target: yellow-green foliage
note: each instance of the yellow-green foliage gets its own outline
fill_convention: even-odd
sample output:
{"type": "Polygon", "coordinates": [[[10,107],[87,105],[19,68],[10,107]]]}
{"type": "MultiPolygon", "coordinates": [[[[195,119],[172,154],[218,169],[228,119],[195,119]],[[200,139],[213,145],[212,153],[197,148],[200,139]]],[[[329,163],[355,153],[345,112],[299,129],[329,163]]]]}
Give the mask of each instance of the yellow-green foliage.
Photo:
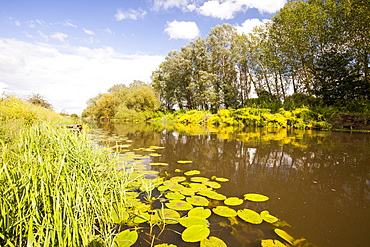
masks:
{"type": "Polygon", "coordinates": [[[67,123],[68,120],[62,116],[49,109],[34,105],[24,101],[12,96],[6,96],[6,95],[0,98],[0,139],[2,139],[6,142],[14,138],[15,134],[24,126],[29,126],[36,122],[40,121],[44,121],[58,123],[67,123]]]}
{"type": "Polygon", "coordinates": [[[212,115],[207,111],[201,111],[193,110],[182,113],[183,112],[176,112],[165,119],[183,123],[198,123],[225,126],[256,126],[261,127],[263,126],[288,128],[286,127],[301,128],[310,128],[329,129],[330,125],[321,118],[323,117],[307,108],[298,108],[292,111],[288,111],[282,108],[276,113],[271,113],[270,109],[253,108],[249,107],[235,110],[233,109],[220,109],[217,113],[212,115]]]}

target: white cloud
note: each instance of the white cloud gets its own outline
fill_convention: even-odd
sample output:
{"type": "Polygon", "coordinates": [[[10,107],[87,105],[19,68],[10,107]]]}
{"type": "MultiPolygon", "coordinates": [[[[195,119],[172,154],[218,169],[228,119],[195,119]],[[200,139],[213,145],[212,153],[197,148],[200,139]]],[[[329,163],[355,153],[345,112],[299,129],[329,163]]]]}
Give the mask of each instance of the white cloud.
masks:
{"type": "Polygon", "coordinates": [[[21,25],[20,21],[16,20],[14,22],[16,26],[21,26],[21,25]]]}
{"type": "Polygon", "coordinates": [[[237,32],[240,34],[245,33],[243,34],[247,34],[250,33],[253,29],[255,27],[264,24],[270,20],[266,19],[265,19],[261,21],[258,19],[254,18],[252,19],[248,19],[244,22],[240,25],[242,26],[236,25],[237,32]]]}
{"type": "Polygon", "coordinates": [[[193,39],[199,36],[200,32],[199,28],[195,22],[176,21],[172,21],[167,23],[167,27],[165,31],[170,37],[170,39],[193,39]]]}
{"type": "Polygon", "coordinates": [[[72,27],[77,28],[78,26],[69,21],[65,21],[64,24],[64,26],[68,26],[72,27]]]}
{"type": "Polygon", "coordinates": [[[85,29],[83,29],[86,34],[90,35],[94,35],[96,34],[92,31],[84,28],[85,29]]]}
{"type": "Polygon", "coordinates": [[[104,28],[104,31],[110,34],[113,34],[113,32],[110,28],[106,28],[105,30],[104,28]]]}
{"type": "Polygon", "coordinates": [[[29,95],[33,93],[39,93],[45,97],[53,106],[58,113],[64,110],[68,113],[75,113],[80,114],[86,106],[86,101],[100,93],[106,92],[112,85],[121,83],[128,84],[135,80],[140,80],[149,82],[152,71],[154,71],[165,58],[160,56],[135,55],[129,56],[116,52],[112,47],[104,47],[97,49],[91,49],[86,47],[56,46],[41,43],[37,44],[33,44],[12,39],[6,39],[0,38],[0,75],[1,81],[0,85],[8,88],[8,92],[12,92],[24,95],[29,95]]]}
{"type": "Polygon", "coordinates": [[[126,11],[123,11],[119,9],[118,8],[117,12],[114,17],[115,17],[116,20],[119,21],[126,19],[129,19],[136,20],[140,18],[143,18],[147,13],[146,11],[142,10],[141,9],[137,10],[130,9],[126,11]]]}
{"type": "Polygon", "coordinates": [[[185,0],[154,0],[154,3],[153,8],[156,10],[164,9],[166,10],[171,8],[175,8],[186,9],[190,1],[191,2],[193,1],[185,0]]]}
{"type": "Polygon", "coordinates": [[[235,14],[238,12],[243,10],[243,6],[240,2],[242,1],[224,1],[213,0],[205,2],[198,10],[198,13],[203,14],[201,15],[209,16],[222,19],[230,19],[234,18],[235,14]]]}
{"type": "Polygon", "coordinates": [[[38,30],[37,32],[42,38],[47,39],[48,39],[48,35],[44,34],[42,31],[38,30]]]}
{"type": "Polygon", "coordinates": [[[52,38],[58,40],[62,42],[66,41],[65,40],[68,36],[67,34],[59,32],[56,32],[51,35],[49,36],[52,38]]]}
{"type": "Polygon", "coordinates": [[[281,9],[287,1],[288,0],[240,0],[240,2],[242,2],[249,8],[255,8],[259,10],[259,12],[264,13],[274,13],[281,9]]]}

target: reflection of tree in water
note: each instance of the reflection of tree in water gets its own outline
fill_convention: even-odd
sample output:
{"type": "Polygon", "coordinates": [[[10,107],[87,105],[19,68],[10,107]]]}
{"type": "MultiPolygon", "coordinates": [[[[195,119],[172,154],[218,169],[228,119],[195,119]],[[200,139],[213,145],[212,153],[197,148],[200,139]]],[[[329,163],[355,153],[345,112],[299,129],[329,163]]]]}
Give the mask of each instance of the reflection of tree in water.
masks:
{"type": "Polygon", "coordinates": [[[337,246],[350,246],[352,242],[363,239],[370,241],[369,236],[365,233],[369,219],[367,209],[370,205],[369,200],[369,182],[370,134],[292,131],[284,129],[276,130],[258,129],[254,131],[235,133],[219,130],[208,134],[204,128],[193,129],[191,137],[186,134],[186,127],[179,131],[166,131],[158,126],[154,132],[151,126],[134,123],[128,127],[124,125],[115,127],[116,133],[123,134],[134,140],[133,147],[148,147],[152,145],[166,146],[160,152],[163,156],[153,159],[169,163],[170,167],[151,167],[161,172],[167,171],[173,175],[176,168],[187,170],[197,169],[201,171],[201,175],[208,177],[214,176],[230,178],[230,182],[224,184],[220,191],[228,196],[241,196],[245,193],[252,192],[262,193],[270,196],[270,201],[264,204],[251,203],[246,206],[259,210],[267,209],[296,227],[292,233],[298,237],[305,236],[312,242],[320,245],[326,239],[335,239],[337,246]],[[176,160],[192,160],[192,164],[177,164],[176,160]]]}

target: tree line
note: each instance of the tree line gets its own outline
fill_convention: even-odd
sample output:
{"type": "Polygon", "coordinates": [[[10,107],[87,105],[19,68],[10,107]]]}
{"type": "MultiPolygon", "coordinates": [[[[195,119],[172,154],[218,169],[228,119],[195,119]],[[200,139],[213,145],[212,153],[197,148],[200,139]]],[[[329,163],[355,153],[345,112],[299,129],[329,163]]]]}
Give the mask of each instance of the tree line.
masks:
{"type": "Polygon", "coordinates": [[[349,107],[353,111],[362,111],[364,106],[369,107],[368,102],[370,95],[369,67],[370,61],[370,0],[312,0],[302,1],[292,0],[287,3],[271,20],[256,28],[250,34],[240,34],[230,23],[214,27],[205,38],[198,38],[180,49],[169,52],[164,61],[152,75],[153,87],[159,95],[163,108],[168,110],[176,108],[185,109],[210,110],[216,111],[223,108],[238,108],[249,105],[254,102],[253,97],[272,102],[287,102],[291,101],[306,102],[314,102],[318,105],[349,107]]]}

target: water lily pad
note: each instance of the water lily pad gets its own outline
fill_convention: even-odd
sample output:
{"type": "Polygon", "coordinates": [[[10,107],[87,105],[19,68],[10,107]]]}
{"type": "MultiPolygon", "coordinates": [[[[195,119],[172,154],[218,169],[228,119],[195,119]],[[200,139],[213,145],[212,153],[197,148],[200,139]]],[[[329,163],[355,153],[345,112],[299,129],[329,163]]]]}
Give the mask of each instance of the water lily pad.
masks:
{"type": "Polygon", "coordinates": [[[189,187],[194,188],[200,190],[207,190],[207,186],[203,184],[197,183],[189,183],[189,187]]]}
{"type": "Polygon", "coordinates": [[[162,154],[154,153],[150,153],[149,156],[156,157],[160,157],[161,155],[162,154]]]}
{"type": "Polygon", "coordinates": [[[159,218],[167,224],[177,224],[180,219],[181,216],[180,215],[177,211],[171,209],[167,209],[166,208],[162,209],[157,209],[157,214],[159,218]]]}
{"type": "Polygon", "coordinates": [[[240,218],[249,223],[256,224],[261,224],[263,220],[262,219],[260,215],[256,212],[250,209],[240,209],[242,210],[238,210],[237,214],[240,218]]]}
{"type": "Polygon", "coordinates": [[[200,247],[227,247],[226,243],[222,240],[216,237],[212,236],[210,236],[207,240],[207,238],[201,241],[200,243],[200,247]]]}
{"type": "Polygon", "coordinates": [[[249,193],[244,195],[244,199],[247,200],[257,202],[263,202],[269,200],[269,197],[268,197],[264,195],[252,193],[249,193]]]}
{"type": "Polygon", "coordinates": [[[116,246],[121,247],[128,247],[134,245],[138,238],[138,233],[135,231],[131,231],[128,229],[126,230],[121,232],[117,234],[114,241],[115,241],[116,246]]]}
{"type": "Polygon", "coordinates": [[[182,164],[186,164],[193,163],[193,161],[185,160],[178,160],[177,163],[182,164]]]}
{"type": "Polygon", "coordinates": [[[184,175],[189,176],[197,175],[201,173],[199,170],[191,170],[186,172],[185,171],[184,175]]]}
{"type": "Polygon", "coordinates": [[[159,186],[158,189],[160,191],[164,191],[169,190],[169,187],[168,186],[162,185],[163,186],[159,186]]]}
{"type": "Polygon", "coordinates": [[[234,209],[232,209],[226,206],[218,206],[212,209],[212,211],[216,214],[220,216],[227,217],[234,217],[238,214],[237,213],[234,209]]]}
{"type": "Polygon", "coordinates": [[[194,216],[203,218],[207,218],[211,216],[211,214],[212,214],[210,209],[206,209],[203,207],[196,207],[192,209],[188,212],[188,216],[194,216]]]}
{"type": "Polygon", "coordinates": [[[170,200],[169,202],[165,204],[168,208],[180,211],[189,210],[193,208],[193,207],[190,203],[180,200],[170,200]]]}
{"type": "Polygon", "coordinates": [[[193,196],[196,192],[200,191],[198,189],[194,188],[184,188],[183,190],[179,191],[181,194],[188,196],[193,196]]]}
{"type": "Polygon", "coordinates": [[[179,184],[175,183],[169,183],[165,185],[167,186],[169,190],[173,191],[177,192],[175,191],[180,191],[184,189],[185,187],[179,184]]]}
{"type": "Polygon", "coordinates": [[[219,183],[212,181],[204,181],[201,183],[212,188],[217,189],[221,188],[221,185],[219,183]]]}
{"type": "Polygon", "coordinates": [[[187,196],[186,201],[189,203],[196,206],[208,206],[209,202],[205,197],[199,196],[190,196],[192,197],[188,197],[187,196]]]}
{"type": "Polygon", "coordinates": [[[149,165],[154,166],[167,166],[170,164],[166,163],[156,162],[151,162],[153,163],[149,163],[149,165]]]}
{"type": "Polygon", "coordinates": [[[294,240],[294,238],[288,234],[288,233],[283,230],[277,228],[273,230],[275,231],[275,233],[280,237],[285,240],[290,244],[292,245],[294,240]]]}
{"type": "Polygon", "coordinates": [[[229,206],[235,206],[240,205],[245,201],[237,197],[230,197],[225,200],[224,201],[225,204],[229,206]]]}
{"type": "Polygon", "coordinates": [[[286,247],[286,245],[285,245],[278,240],[267,239],[265,240],[261,240],[261,246],[264,247],[286,247]]]}
{"type": "Polygon", "coordinates": [[[219,182],[227,182],[230,180],[226,178],[216,177],[215,180],[219,182]]]}
{"type": "Polygon", "coordinates": [[[207,226],[203,225],[194,225],[187,228],[183,231],[182,236],[183,241],[188,242],[198,242],[203,240],[208,237],[210,233],[210,229],[207,226]]]}
{"type": "Polygon", "coordinates": [[[172,193],[168,193],[164,195],[167,199],[184,199],[185,197],[185,196],[179,193],[175,192],[170,192],[172,193]]]}
{"type": "Polygon", "coordinates": [[[208,226],[209,222],[209,221],[204,218],[193,216],[187,216],[189,217],[184,217],[179,220],[179,223],[183,226],[187,228],[188,227],[195,225],[203,225],[208,226]]]}
{"type": "Polygon", "coordinates": [[[153,246],[155,247],[177,247],[177,246],[173,244],[169,244],[165,243],[163,244],[159,244],[153,246]]]}
{"type": "Polygon", "coordinates": [[[203,190],[198,192],[197,193],[197,194],[208,197],[208,198],[216,200],[225,200],[226,198],[227,197],[217,192],[209,190],[203,190]]]}
{"type": "Polygon", "coordinates": [[[140,215],[136,215],[133,219],[134,220],[132,220],[134,224],[140,224],[148,221],[151,217],[152,216],[148,213],[141,213],[140,215]]]}
{"type": "Polygon", "coordinates": [[[173,170],[178,173],[182,172],[182,170],[178,169],[173,170]]]}
{"type": "Polygon", "coordinates": [[[175,182],[181,182],[186,181],[186,177],[182,176],[174,176],[176,177],[172,177],[170,180],[170,181],[175,182]]]}
{"type": "Polygon", "coordinates": [[[263,220],[265,220],[267,222],[272,224],[273,223],[277,222],[279,219],[276,217],[270,214],[269,211],[265,210],[260,213],[260,214],[263,220]]]}
{"type": "Polygon", "coordinates": [[[204,177],[194,177],[190,178],[190,181],[195,182],[201,182],[199,183],[206,181],[210,180],[209,179],[204,177]]]}
{"type": "Polygon", "coordinates": [[[153,149],[165,149],[165,147],[161,146],[151,146],[148,148],[153,149]]]}

